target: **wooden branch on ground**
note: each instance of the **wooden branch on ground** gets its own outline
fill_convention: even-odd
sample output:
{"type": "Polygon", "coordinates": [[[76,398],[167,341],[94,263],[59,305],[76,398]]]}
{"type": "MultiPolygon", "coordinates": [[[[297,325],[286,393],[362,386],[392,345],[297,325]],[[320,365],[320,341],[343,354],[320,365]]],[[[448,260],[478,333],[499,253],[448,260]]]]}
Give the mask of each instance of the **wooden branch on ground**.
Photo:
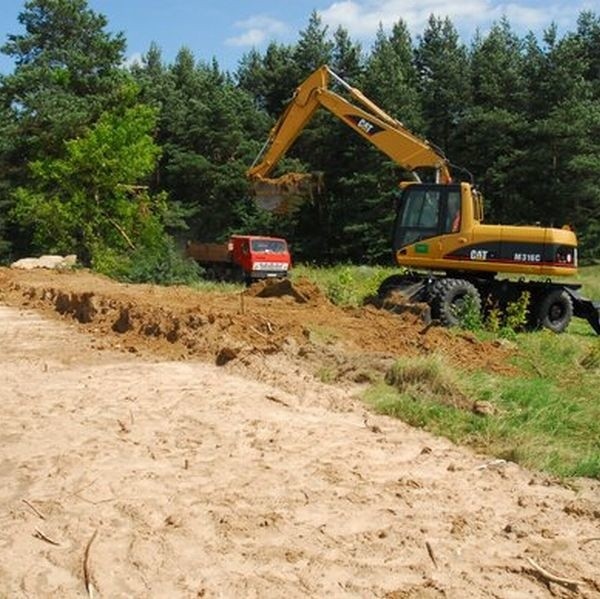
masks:
{"type": "Polygon", "coordinates": [[[429,541],[426,541],[425,543],[428,554],[432,562],[437,569],[437,566],[438,568],[436,559],[434,554],[433,549],[429,541]]]}
{"type": "Polygon", "coordinates": [[[272,395],[266,395],[265,398],[270,401],[280,404],[286,407],[292,407],[288,403],[272,395]]]}
{"type": "Polygon", "coordinates": [[[577,589],[576,588],[585,584],[584,582],[576,580],[569,579],[561,576],[556,575],[548,571],[538,564],[531,558],[527,557],[527,560],[533,569],[547,581],[573,588],[577,589]]]}
{"type": "Polygon", "coordinates": [[[52,539],[45,534],[43,532],[36,528],[33,536],[55,546],[60,546],[60,543],[52,539]]]}
{"type": "Polygon", "coordinates": [[[84,580],[86,591],[90,599],[94,598],[93,597],[93,589],[90,576],[89,569],[89,555],[91,546],[99,530],[96,529],[87,544],[84,551],[83,564],[83,572],[84,580]]]}
{"type": "Polygon", "coordinates": [[[30,502],[25,499],[22,499],[22,502],[30,508],[40,519],[45,520],[45,516],[36,508],[30,502]]]}

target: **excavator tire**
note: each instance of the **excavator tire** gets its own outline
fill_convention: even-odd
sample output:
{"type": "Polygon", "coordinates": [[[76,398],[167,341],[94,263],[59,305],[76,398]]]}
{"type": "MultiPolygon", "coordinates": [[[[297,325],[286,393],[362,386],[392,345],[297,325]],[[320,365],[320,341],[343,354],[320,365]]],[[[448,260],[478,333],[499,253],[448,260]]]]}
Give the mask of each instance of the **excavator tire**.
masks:
{"type": "Polygon", "coordinates": [[[470,298],[471,306],[468,308],[478,313],[481,311],[481,297],[479,292],[475,286],[466,280],[460,279],[447,278],[437,280],[432,286],[430,291],[429,302],[431,309],[432,318],[438,320],[443,326],[451,327],[460,325],[464,317],[464,310],[467,306],[466,298],[470,298]]]}
{"type": "Polygon", "coordinates": [[[563,289],[556,288],[551,290],[542,298],[536,311],[538,326],[546,328],[556,333],[561,333],[568,327],[573,315],[573,302],[569,294],[563,289]]]}

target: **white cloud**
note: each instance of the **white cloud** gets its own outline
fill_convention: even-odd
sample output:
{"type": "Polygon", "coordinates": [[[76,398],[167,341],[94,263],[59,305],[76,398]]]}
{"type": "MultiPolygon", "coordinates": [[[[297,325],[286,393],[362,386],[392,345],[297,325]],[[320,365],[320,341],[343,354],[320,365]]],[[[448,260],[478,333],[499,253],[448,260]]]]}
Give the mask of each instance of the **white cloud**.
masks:
{"type": "Polygon", "coordinates": [[[234,46],[257,46],[266,41],[275,37],[286,33],[288,29],[285,23],[267,16],[254,16],[245,20],[236,22],[233,26],[242,32],[237,36],[231,37],[226,40],[226,44],[234,46]]]}
{"type": "Polygon", "coordinates": [[[122,65],[126,68],[130,68],[136,65],[141,66],[143,63],[143,56],[141,52],[137,52],[132,54],[124,59],[122,65]]]}
{"type": "Polygon", "coordinates": [[[494,0],[342,0],[334,2],[324,9],[319,11],[324,23],[334,29],[340,25],[347,29],[352,36],[363,39],[372,38],[380,24],[387,30],[395,23],[402,19],[413,33],[421,33],[425,29],[430,13],[440,17],[450,16],[457,29],[473,31],[478,27],[484,30],[493,22],[506,15],[513,28],[522,30],[546,28],[553,20],[559,24],[568,24],[578,12],[578,7],[567,0],[557,0],[552,4],[542,4],[532,5],[524,3],[499,3],[494,0]]]}

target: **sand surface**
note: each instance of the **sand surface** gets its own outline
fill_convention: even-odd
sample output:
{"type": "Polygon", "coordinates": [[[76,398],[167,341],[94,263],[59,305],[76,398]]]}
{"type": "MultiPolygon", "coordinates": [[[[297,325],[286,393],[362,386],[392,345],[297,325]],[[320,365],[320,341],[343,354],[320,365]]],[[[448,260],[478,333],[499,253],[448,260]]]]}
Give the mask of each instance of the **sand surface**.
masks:
{"type": "MultiPolygon", "coordinates": [[[[50,318],[50,314],[17,307],[34,297],[20,281],[19,293],[5,284],[0,321],[0,597],[86,597],[85,569],[93,597],[316,597],[463,598],[600,597],[600,484],[579,479],[569,488],[510,463],[501,464],[392,419],[368,413],[356,396],[358,387],[347,378],[332,386],[320,383],[294,351],[244,353],[243,347],[220,367],[207,358],[219,353],[219,335],[203,358],[147,352],[124,333],[103,331],[101,319],[86,323],[68,316],[50,318]],[[583,583],[576,587],[548,582],[527,559],[560,576],[583,583]]],[[[268,321],[274,329],[278,320],[272,306],[268,321]]],[[[280,347],[295,346],[289,338],[280,347]]],[[[177,342],[168,351],[179,352],[177,342]]]]}

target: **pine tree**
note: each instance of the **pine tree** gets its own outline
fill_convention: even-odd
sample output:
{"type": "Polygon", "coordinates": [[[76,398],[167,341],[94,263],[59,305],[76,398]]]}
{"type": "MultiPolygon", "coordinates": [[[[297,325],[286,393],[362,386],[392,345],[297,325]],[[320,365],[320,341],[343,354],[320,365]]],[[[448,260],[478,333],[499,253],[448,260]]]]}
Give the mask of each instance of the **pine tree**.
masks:
{"type": "Polygon", "coordinates": [[[387,36],[380,25],[368,61],[363,80],[366,95],[392,116],[402,122],[413,131],[418,132],[423,127],[417,84],[417,73],[413,59],[412,41],[406,25],[403,21],[398,21],[393,27],[391,35],[387,36]]]}
{"type": "Polygon", "coordinates": [[[429,140],[442,148],[454,162],[461,160],[462,140],[456,140],[457,130],[471,103],[470,92],[469,67],[466,49],[459,39],[458,33],[449,18],[441,19],[431,15],[423,35],[419,39],[416,51],[416,59],[423,112],[426,123],[426,134],[429,140]]]}
{"type": "Polygon", "coordinates": [[[596,98],[600,98],[600,16],[590,11],[583,11],[579,16],[577,23],[576,37],[582,42],[584,57],[587,65],[587,69],[585,75],[586,79],[592,83],[593,88],[593,92],[596,98]]]}
{"type": "Polygon", "coordinates": [[[321,18],[317,12],[313,10],[310,16],[306,29],[301,31],[294,52],[294,59],[299,71],[300,78],[304,79],[312,72],[324,64],[330,64],[332,60],[332,54],[334,45],[327,37],[328,27],[323,25],[321,18]]]}
{"type": "Polygon", "coordinates": [[[124,58],[125,40],[122,34],[113,35],[105,31],[107,19],[88,8],[86,0],[28,0],[18,20],[25,27],[25,33],[9,35],[8,41],[2,48],[2,52],[13,58],[16,64],[15,72],[1,79],[2,93],[6,102],[12,106],[14,120],[17,124],[21,155],[30,160],[43,155],[60,155],[63,150],[63,141],[81,133],[84,127],[95,121],[103,111],[122,102],[126,78],[120,66],[124,58]]]}
{"type": "Polygon", "coordinates": [[[507,20],[502,18],[485,37],[478,36],[474,41],[471,52],[471,81],[473,93],[473,105],[461,123],[461,133],[464,137],[464,153],[461,158],[484,193],[488,210],[488,221],[520,224],[530,221],[531,201],[527,193],[527,153],[530,147],[527,141],[531,129],[525,109],[527,105],[527,89],[525,75],[523,43],[512,31],[507,20]]]}
{"type": "Polygon", "coordinates": [[[332,52],[331,68],[344,79],[357,79],[361,73],[363,66],[361,45],[351,39],[348,31],[344,28],[339,26],[334,33],[334,46],[332,52]]]}
{"type": "Polygon", "coordinates": [[[500,22],[495,24],[486,37],[475,43],[472,53],[472,76],[474,104],[488,108],[498,108],[513,112],[524,110],[525,94],[525,82],[523,72],[523,52],[522,43],[513,32],[507,19],[503,17],[500,22]]]}
{"type": "Polygon", "coordinates": [[[242,232],[257,219],[250,201],[245,173],[258,149],[259,141],[268,131],[267,116],[258,112],[250,95],[236,84],[233,78],[222,72],[215,61],[209,64],[197,63],[190,49],[181,48],[172,66],[159,69],[156,58],[136,70],[136,76],[142,85],[142,89],[158,80],[161,85],[153,89],[150,95],[153,104],[160,108],[159,128],[157,134],[163,148],[158,188],[168,191],[173,201],[185,209],[190,230],[186,235],[203,240],[223,240],[231,231],[242,232]]]}

